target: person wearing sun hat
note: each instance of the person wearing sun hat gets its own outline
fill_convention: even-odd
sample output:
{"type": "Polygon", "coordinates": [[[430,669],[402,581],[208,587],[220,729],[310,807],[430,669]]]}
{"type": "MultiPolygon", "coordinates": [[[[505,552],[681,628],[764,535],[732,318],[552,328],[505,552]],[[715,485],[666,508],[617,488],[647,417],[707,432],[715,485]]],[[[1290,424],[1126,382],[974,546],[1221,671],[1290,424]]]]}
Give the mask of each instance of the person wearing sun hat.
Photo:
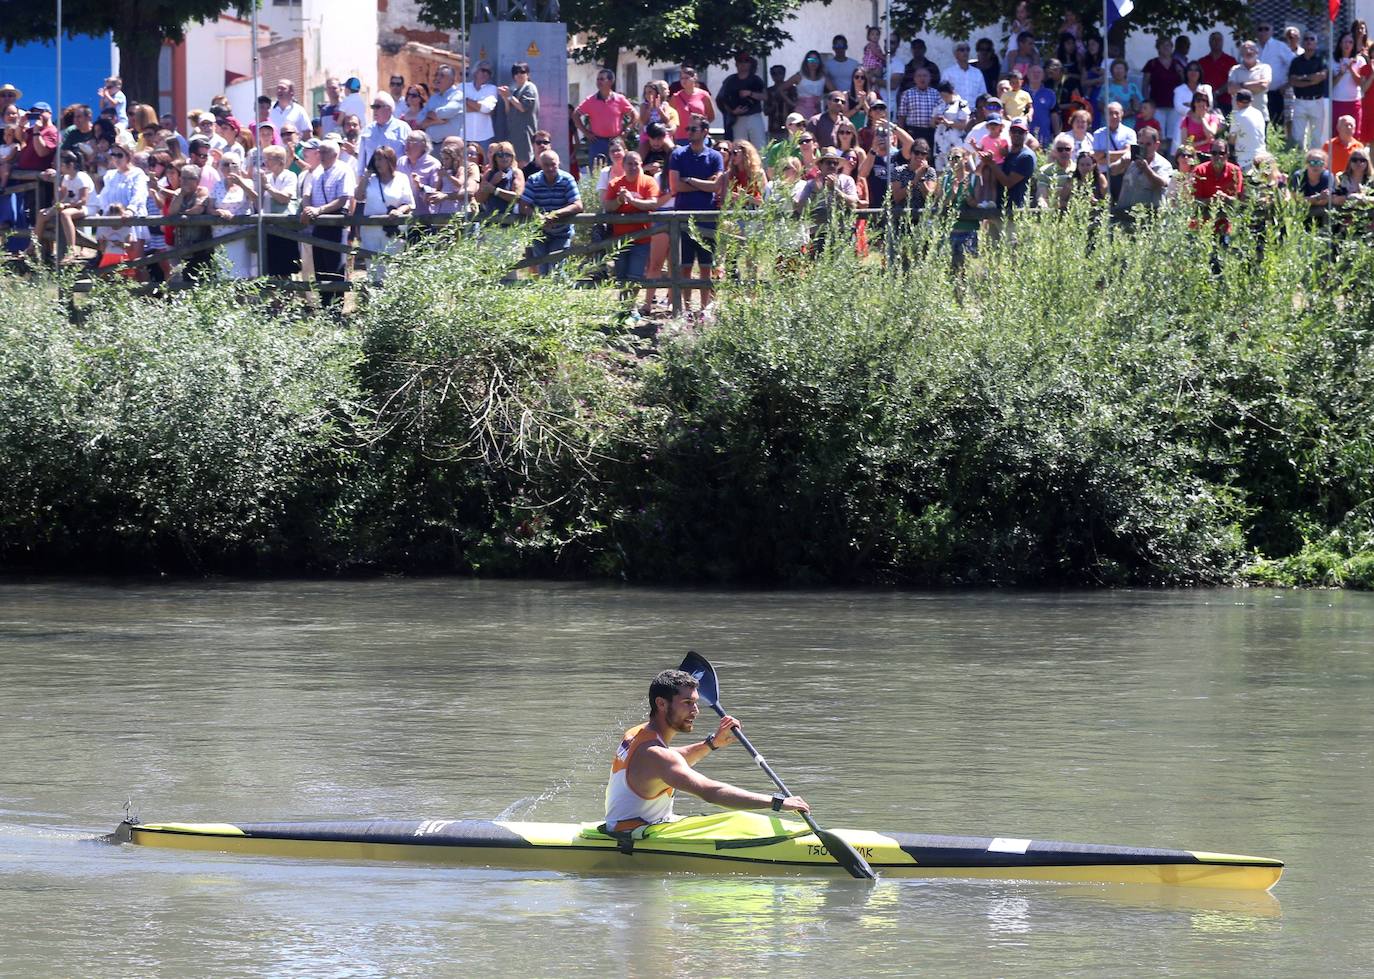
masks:
{"type": "Polygon", "coordinates": [[[823,148],[817,162],[817,173],[810,179],[798,182],[793,191],[793,203],[797,214],[810,213],[810,238],[818,249],[825,249],[831,216],[844,209],[853,208],[859,206],[859,193],[854,178],[841,172],[844,155],[834,146],[823,148]]]}

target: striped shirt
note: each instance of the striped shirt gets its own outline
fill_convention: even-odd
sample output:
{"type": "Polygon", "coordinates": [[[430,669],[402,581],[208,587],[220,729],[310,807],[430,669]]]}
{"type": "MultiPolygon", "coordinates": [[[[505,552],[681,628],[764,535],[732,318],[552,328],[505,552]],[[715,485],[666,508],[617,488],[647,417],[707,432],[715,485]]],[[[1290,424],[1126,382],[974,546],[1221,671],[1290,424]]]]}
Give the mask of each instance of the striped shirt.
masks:
{"type": "Polygon", "coordinates": [[[913,87],[906,90],[900,97],[898,114],[906,128],[932,128],[933,118],[942,101],[939,91],[932,87],[921,90],[913,87]]]}
{"type": "Polygon", "coordinates": [[[542,170],[527,180],[521,199],[523,203],[530,205],[537,211],[542,212],[554,211],[580,200],[580,192],[574,178],[567,172],[559,169],[552,185],[547,181],[542,170]]]}
{"type": "Polygon", "coordinates": [[[356,189],[356,176],[354,170],[346,164],[338,161],[328,169],[320,168],[314,172],[312,185],[309,191],[311,205],[319,207],[341,198],[353,197],[356,189]]]}

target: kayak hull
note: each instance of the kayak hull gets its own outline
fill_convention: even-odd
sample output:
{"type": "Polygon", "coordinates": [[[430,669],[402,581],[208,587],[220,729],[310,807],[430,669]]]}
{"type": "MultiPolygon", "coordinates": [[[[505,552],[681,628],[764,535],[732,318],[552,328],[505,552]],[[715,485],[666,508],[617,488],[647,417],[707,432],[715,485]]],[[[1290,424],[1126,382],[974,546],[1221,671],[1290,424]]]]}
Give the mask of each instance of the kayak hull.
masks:
{"type": "MultiPolygon", "coordinates": [[[[402,861],[452,866],[601,875],[630,873],[656,875],[679,873],[797,877],[847,877],[818,839],[799,824],[767,820],[778,832],[746,839],[649,838],[629,841],[602,836],[579,824],[473,820],[378,820],[337,822],[215,824],[121,822],[113,837],[115,841],[159,848],[302,859],[402,861]]],[[[1192,851],[1090,845],[1016,839],[833,830],[857,849],[882,877],[1011,879],[1076,883],[1144,884],[1266,891],[1281,878],[1283,863],[1265,858],[1192,851]]]]}

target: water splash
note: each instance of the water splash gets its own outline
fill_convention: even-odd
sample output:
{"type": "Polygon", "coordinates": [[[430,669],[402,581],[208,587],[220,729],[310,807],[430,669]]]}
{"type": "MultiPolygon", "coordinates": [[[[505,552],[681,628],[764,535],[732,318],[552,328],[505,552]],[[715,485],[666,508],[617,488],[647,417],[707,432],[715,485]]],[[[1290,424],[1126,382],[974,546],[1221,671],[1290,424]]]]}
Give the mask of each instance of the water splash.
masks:
{"type": "MultiPolygon", "coordinates": [[[[520,798],[509,805],[495,818],[499,820],[531,820],[538,809],[545,804],[570,795],[575,788],[580,788],[588,777],[594,777],[598,791],[604,784],[616,735],[642,720],[642,712],[637,709],[621,715],[615,722],[614,731],[582,747],[573,755],[578,759],[567,774],[558,778],[538,794],[520,798]]],[[[581,819],[600,815],[600,809],[593,813],[581,813],[581,819]]],[[[577,815],[563,814],[566,818],[577,819],[577,815]]]]}

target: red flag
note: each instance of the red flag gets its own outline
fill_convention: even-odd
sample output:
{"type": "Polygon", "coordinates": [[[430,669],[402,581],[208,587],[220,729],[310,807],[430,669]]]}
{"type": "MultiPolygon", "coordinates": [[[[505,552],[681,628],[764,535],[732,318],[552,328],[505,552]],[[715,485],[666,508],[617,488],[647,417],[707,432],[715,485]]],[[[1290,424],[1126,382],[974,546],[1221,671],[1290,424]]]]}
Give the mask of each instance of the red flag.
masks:
{"type": "Polygon", "coordinates": [[[1329,20],[1334,23],[1338,18],[1341,6],[1341,0],[1329,0],[1329,20]]]}

